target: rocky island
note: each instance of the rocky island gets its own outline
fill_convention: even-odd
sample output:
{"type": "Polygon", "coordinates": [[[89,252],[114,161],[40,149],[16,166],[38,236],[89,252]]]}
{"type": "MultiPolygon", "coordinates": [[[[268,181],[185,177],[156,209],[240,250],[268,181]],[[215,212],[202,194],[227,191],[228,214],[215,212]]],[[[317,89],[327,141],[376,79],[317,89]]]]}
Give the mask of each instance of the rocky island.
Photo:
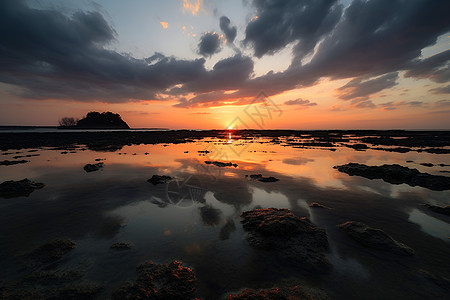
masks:
{"type": "Polygon", "coordinates": [[[59,129],[130,129],[129,125],[123,120],[119,114],[110,112],[101,112],[103,113],[93,111],[88,113],[85,117],[79,120],[72,118],[62,118],[59,122],[60,124],[59,129]]]}

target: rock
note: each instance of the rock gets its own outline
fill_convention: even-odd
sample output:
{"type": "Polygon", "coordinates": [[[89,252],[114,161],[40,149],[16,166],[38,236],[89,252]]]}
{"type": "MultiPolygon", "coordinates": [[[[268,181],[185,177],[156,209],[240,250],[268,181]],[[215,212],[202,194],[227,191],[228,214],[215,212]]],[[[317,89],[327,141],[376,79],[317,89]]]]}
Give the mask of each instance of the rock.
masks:
{"type": "Polygon", "coordinates": [[[425,204],[423,205],[427,207],[432,211],[441,214],[448,215],[446,216],[450,216],[450,205],[444,206],[443,207],[431,205],[429,204],[425,204]]]}
{"type": "Polygon", "coordinates": [[[120,250],[127,250],[132,248],[133,244],[129,242],[118,242],[110,246],[111,249],[120,250]]]}
{"type": "Polygon", "coordinates": [[[341,172],[349,174],[351,176],[356,175],[371,179],[382,179],[387,182],[393,184],[400,184],[405,183],[411,186],[419,186],[433,190],[441,191],[450,189],[450,177],[429,174],[420,172],[416,169],[412,169],[398,165],[399,164],[376,166],[368,166],[363,164],[353,163],[349,163],[345,165],[335,166],[334,168],[341,172]]]}
{"type": "Polygon", "coordinates": [[[389,148],[375,147],[377,148],[371,148],[374,150],[379,150],[389,152],[406,153],[414,150],[405,147],[389,148]]]}
{"type": "Polygon", "coordinates": [[[355,150],[360,151],[365,150],[369,148],[366,144],[345,144],[346,147],[351,148],[355,150]]]}
{"type": "Polygon", "coordinates": [[[450,153],[450,149],[438,148],[428,148],[424,150],[424,151],[428,153],[439,154],[448,154],[450,153]]]}
{"type": "Polygon", "coordinates": [[[38,189],[42,189],[45,185],[42,183],[37,183],[26,178],[19,181],[6,181],[0,184],[0,197],[5,198],[11,198],[23,196],[29,196],[34,190],[38,189]]]}
{"type": "Polygon", "coordinates": [[[99,162],[101,163],[91,164],[86,164],[83,169],[87,172],[91,172],[100,170],[103,166],[103,163],[99,162]]]}
{"type": "Polygon", "coordinates": [[[39,263],[50,263],[55,261],[61,258],[65,254],[74,249],[75,245],[73,241],[66,239],[56,239],[43,245],[39,247],[30,253],[26,254],[25,257],[28,260],[39,263]]]}
{"type": "Polygon", "coordinates": [[[150,179],[146,180],[154,185],[167,183],[174,179],[172,178],[174,177],[163,175],[158,175],[154,174],[150,179]]]}
{"type": "Polygon", "coordinates": [[[205,161],[205,164],[212,164],[219,167],[230,167],[232,166],[236,168],[239,165],[230,162],[226,162],[225,164],[225,162],[215,161],[205,161]]]}
{"type": "Polygon", "coordinates": [[[21,164],[29,162],[28,160],[17,160],[13,161],[5,160],[4,161],[0,161],[0,165],[11,166],[9,165],[21,164]]]}
{"type": "Polygon", "coordinates": [[[195,299],[196,289],[196,280],[194,272],[189,268],[183,267],[181,262],[175,260],[167,265],[156,264],[151,261],[143,263],[137,267],[137,280],[124,286],[113,293],[112,299],[195,299]]]}
{"type": "Polygon", "coordinates": [[[253,246],[277,252],[282,258],[292,261],[295,264],[305,268],[322,269],[328,268],[331,264],[325,256],[325,252],[328,248],[328,242],[326,232],[312,224],[307,218],[301,218],[293,214],[290,210],[286,209],[266,208],[268,209],[257,209],[241,213],[243,228],[248,232],[247,241],[253,246]]]}
{"type": "Polygon", "coordinates": [[[420,165],[427,167],[432,167],[435,165],[431,163],[420,163],[420,165]]]}
{"type": "Polygon", "coordinates": [[[314,298],[308,293],[298,286],[291,287],[276,287],[269,289],[261,290],[257,291],[249,289],[244,289],[241,293],[227,296],[226,300],[262,300],[266,299],[269,300],[273,299],[282,300],[289,300],[293,299],[302,300],[314,300],[314,298]]]}
{"type": "MultiPolygon", "coordinates": [[[[262,174],[253,174],[248,176],[251,177],[250,178],[255,180],[256,179],[262,178],[262,174]]],[[[247,177],[248,175],[245,176],[247,177]]]]}
{"type": "Polygon", "coordinates": [[[280,180],[274,177],[270,176],[271,177],[264,177],[258,178],[258,181],[265,182],[275,182],[280,180]]]}
{"type": "Polygon", "coordinates": [[[391,252],[397,254],[409,256],[414,254],[414,250],[409,247],[408,246],[397,241],[380,229],[372,228],[360,222],[349,221],[344,223],[337,226],[346,232],[351,238],[364,245],[373,248],[377,249],[391,252]]]}

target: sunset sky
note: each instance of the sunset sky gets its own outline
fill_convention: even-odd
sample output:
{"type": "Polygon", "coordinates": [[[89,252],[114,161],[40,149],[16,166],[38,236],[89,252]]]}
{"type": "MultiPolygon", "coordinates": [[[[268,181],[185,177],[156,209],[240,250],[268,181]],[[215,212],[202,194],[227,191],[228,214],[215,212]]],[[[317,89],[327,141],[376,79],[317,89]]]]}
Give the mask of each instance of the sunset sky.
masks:
{"type": "Polygon", "coordinates": [[[161,127],[175,129],[222,129],[227,127],[281,129],[450,129],[450,2],[446,0],[285,0],[237,0],[229,1],[209,0],[133,1],[111,0],[82,1],[30,0],[1,0],[0,8],[0,125],[56,125],[61,117],[83,117],[88,111],[110,111],[118,113],[133,128],[161,127]],[[258,111],[258,107],[272,106],[275,110],[267,110],[263,124],[252,118],[251,110],[258,111]]]}

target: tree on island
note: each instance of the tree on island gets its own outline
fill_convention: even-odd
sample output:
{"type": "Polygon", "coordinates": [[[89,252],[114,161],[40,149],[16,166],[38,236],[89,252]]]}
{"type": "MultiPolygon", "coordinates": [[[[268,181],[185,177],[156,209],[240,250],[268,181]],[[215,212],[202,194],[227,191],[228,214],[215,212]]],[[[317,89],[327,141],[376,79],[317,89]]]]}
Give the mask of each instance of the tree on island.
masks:
{"type": "Polygon", "coordinates": [[[72,118],[67,117],[63,118],[59,121],[60,125],[60,128],[67,128],[100,129],[128,129],[130,128],[126,122],[122,120],[121,116],[118,114],[110,112],[102,112],[102,113],[93,111],[95,112],[90,112],[83,118],[79,120],[72,118]]]}
{"type": "Polygon", "coordinates": [[[77,117],[76,119],[72,117],[65,117],[59,120],[59,126],[62,127],[72,127],[76,126],[79,120],[77,117]]]}

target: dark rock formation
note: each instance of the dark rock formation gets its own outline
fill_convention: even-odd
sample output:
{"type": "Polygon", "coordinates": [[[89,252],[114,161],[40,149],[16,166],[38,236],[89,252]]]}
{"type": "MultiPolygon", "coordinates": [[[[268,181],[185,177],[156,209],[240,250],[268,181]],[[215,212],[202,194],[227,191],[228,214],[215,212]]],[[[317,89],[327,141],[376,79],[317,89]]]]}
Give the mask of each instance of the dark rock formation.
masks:
{"type": "Polygon", "coordinates": [[[249,289],[244,289],[241,293],[227,296],[226,300],[270,300],[274,299],[281,300],[289,300],[293,299],[302,300],[314,300],[314,298],[308,293],[298,286],[291,287],[276,287],[269,289],[261,290],[257,291],[249,289]]]}
{"type": "Polygon", "coordinates": [[[432,211],[437,213],[442,214],[449,216],[450,216],[450,205],[444,206],[443,207],[431,205],[429,204],[425,204],[426,207],[432,211]]]}
{"type": "Polygon", "coordinates": [[[366,144],[345,144],[346,147],[351,148],[355,150],[360,151],[365,150],[369,148],[366,144]]]}
{"type": "Polygon", "coordinates": [[[407,153],[414,150],[405,147],[387,148],[378,147],[374,148],[371,149],[375,150],[379,150],[389,152],[406,153],[407,153]]]}
{"type": "Polygon", "coordinates": [[[405,183],[411,186],[419,186],[438,191],[450,189],[450,177],[429,174],[420,172],[416,169],[412,169],[398,165],[399,164],[376,166],[368,166],[363,164],[353,163],[347,163],[349,164],[333,167],[341,172],[349,174],[351,176],[356,175],[371,179],[382,179],[387,182],[393,184],[400,184],[405,183]]]}
{"type": "Polygon", "coordinates": [[[117,114],[110,112],[101,112],[103,113],[95,112],[89,112],[86,117],[79,120],[74,128],[99,129],[128,129],[130,128],[127,123],[122,120],[119,114],[117,114]]]}
{"type": "Polygon", "coordinates": [[[174,261],[166,265],[156,264],[150,261],[137,266],[137,280],[124,286],[113,293],[112,299],[195,299],[196,289],[196,281],[194,272],[189,268],[182,266],[181,262],[174,261]]]}
{"type": "Polygon", "coordinates": [[[163,175],[158,175],[154,174],[150,179],[146,180],[154,185],[161,184],[162,184],[170,182],[173,178],[174,177],[163,175]]]}
{"type": "Polygon", "coordinates": [[[11,166],[9,165],[21,164],[29,162],[28,160],[17,160],[13,161],[7,160],[3,160],[5,161],[0,161],[0,165],[11,166]]]}
{"type": "Polygon", "coordinates": [[[274,177],[270,176],[271,177],[262,177],[258,179],[258,181],[265,182],[275,182],[280,180],[274,177]]]}
{"type": "Polygon", "coordinates": [[[65,254],[74,249],[75,245],[73,241],[66,239],[56,239],[43,245],[39,247],[30,253],[25,255],[25,259],[38,263],[50,263],[55,261],[61,258],[65,254]]]}
{"type": "Polygon", "coordinates": [[[29,196],[34,190],[43,188],[45,185],[42,183],[37,183],[26,178],[19,181],[6,181],[0,184],[0,197],[5,198],[11,198],[23,196],[29,196]]]}
{"type": "Polygon", "coordinates": [[[99,162],[101,163],[91,164],[86,164],[83,169],[87,172],[91,172],[100,170],[103,166],[103,163],[99,162]]]}
{"type": "Polygon", "coordinates": [[[372,228],[360,222],[349,221],[342,224],[338,225],[338,227],[344,230],[351,238],[364,245],[373,248],[377,249],[391,252],[396,254],[405,255],[413,255],[415,251],[408,246],[397,241],[380,229],[372,228]]]}
{"type": "Polygon", "coordinates": [[[422,150],[428,153],[439,154],[448,154],[450,153],[450,149],[438,148],[428,148],[424,150],[422,150]]]}
{"type": "Polygon", "coordinates": [[[420,163],[420,165],[427,167],[432,167],[435,165],[431,163],[420,163]]]}
{"type": "Polygon", "coordinates": [[[132,248],[132,243],[128,242],[118,242],[110,246],[111,249],[120,250],[127,250],[132,248]]]}
{"type": "Polygon", "coordinates": [[[283,258],[291,261],[297,265],[305,268],[322,269],[327,268],[331,265],[324,253],[328,247],[326,232],[312,224],[307,218],[301,218],[293,214],[290,210],[286,209],[266,208],[268,209],[258,209],[241,213],[243,227],[248,233],[247,239],[250,245],[260,248],[275,251],[283,258]]]}
{"type": "Polygon", "coordinates": [[[228,162],[224,163],[226,162],[214,161],[205,161],[205,164],[212,164],[219,167],[230,167],[232,166],[236,168],[238,165],[234,163],[228,162]]]}

